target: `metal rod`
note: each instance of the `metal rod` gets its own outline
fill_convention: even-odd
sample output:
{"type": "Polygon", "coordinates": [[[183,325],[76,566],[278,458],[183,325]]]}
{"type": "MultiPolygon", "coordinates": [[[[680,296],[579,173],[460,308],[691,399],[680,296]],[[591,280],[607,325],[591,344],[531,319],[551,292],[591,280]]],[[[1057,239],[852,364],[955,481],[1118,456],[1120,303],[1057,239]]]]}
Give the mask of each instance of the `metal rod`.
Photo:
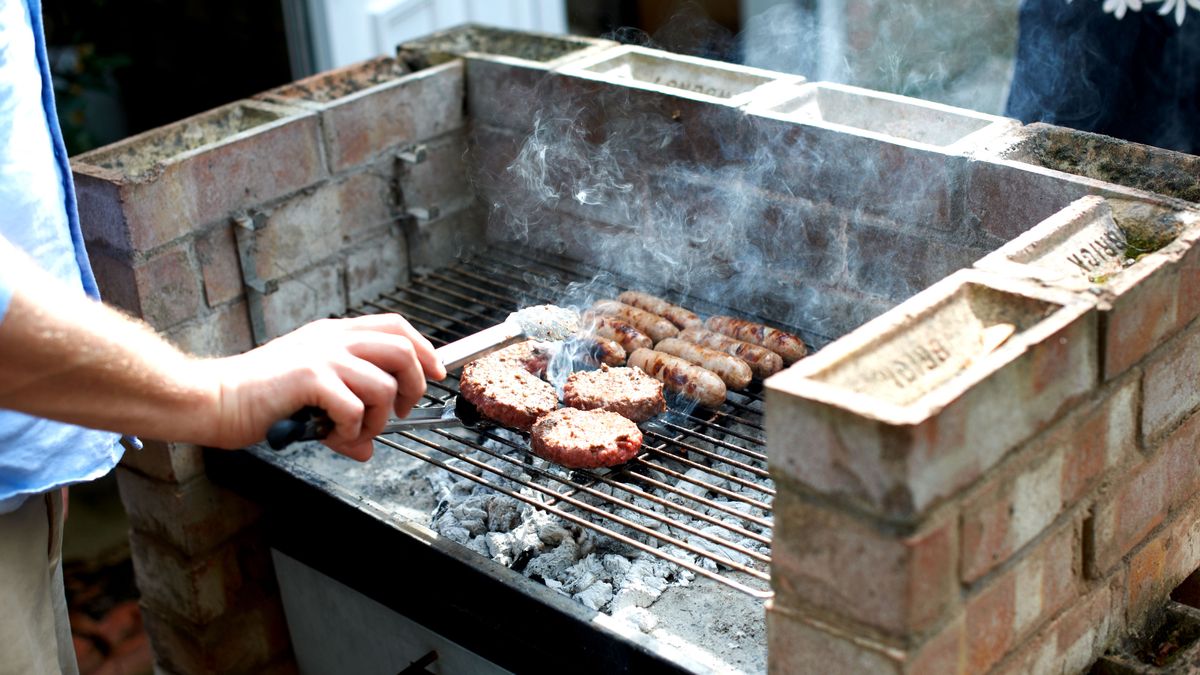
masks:
{"type": "MultiPolygon", "coordinates": [[[[721,558],[715,558],[712,552],[660,533],[653,529],[586,503],[573,497],[569,497],[533,482],[510,476],[483,462],[462,454],[448,452],[460,460],[480,469],[500,476],[509,481],[556,498],[592,515],[609,520],[645,535],[676,546],[702,557],[708,558],[725,566],[766,581],[770,580],[769,574],[737,562],[721,558]]],[[[399,432],[400,435],[437,450],[445,452],[442,448],[409,432],[399,432]]],[[[477,477],[476,482],[511,496],[518,494],[500,486],[491,483],[481,477],[477,477]]],[[[530,499],[528,503],[565,517],[572,517],[565,512],[555,509],[535,500],[530,499]]],[[[605,534],[617,538],[625,536],[591,522],[590,529],[599,529],[605,534]]],[[[400,444],[378,439],[393,447],[400,444]]],[[[631,508],[632,504],[622,504],[621,508],[631,508]]],[[[629,539],[629,543],[637,540],[629,539]]]]}

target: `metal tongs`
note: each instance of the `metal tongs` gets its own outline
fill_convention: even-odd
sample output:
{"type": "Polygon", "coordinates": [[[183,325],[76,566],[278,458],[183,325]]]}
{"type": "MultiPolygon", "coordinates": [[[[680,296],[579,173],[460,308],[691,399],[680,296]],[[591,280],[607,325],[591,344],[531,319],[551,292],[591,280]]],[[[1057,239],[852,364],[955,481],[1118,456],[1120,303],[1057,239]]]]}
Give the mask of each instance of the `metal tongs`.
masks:
{"type": "MultiPolygon", "coordinates": [[[[440,429],[458,427],[483,429],[493,425],[482,417],[474,406],[459,396],[454,396],[441,405],[413,408],[405,419],[391,419],[379,434],[384,434],[423,429],[440,429]]],[[[306,407],[289,418],[272,426],[267,435],[267,442],[272,449],[281,450],[295,442],[325,439],[331,432],[334,424],[320,408],[306,407]]]]}
{"type": "MultiPolygon", "coordinates": [[[[579,327],[579,315],[572,310],[552,305],[539,305],[522,309],[509,315],[504,322],[436,349],[435,353],[449,372],[479,357],[524,339],[534,339],[542,341],[561,341],[576,333],[579,327]]],[[[290,418],[276,422],[268,429],[267,442],[274,449],[279,450],[297,441],[318,440],[328,437],[334,426],[325,411],[315,407],[305,407],[293,414],[290,418]]],[[[407,418],[389,424],[383,433],[421,428],[452,426],[460,421],[464,426],[477,426],[482,419],[471,405],[458,396],[446,404],[451,408],[449,416],[434,411],[443,409],[437,407],[413,409],[407,418]]]]}

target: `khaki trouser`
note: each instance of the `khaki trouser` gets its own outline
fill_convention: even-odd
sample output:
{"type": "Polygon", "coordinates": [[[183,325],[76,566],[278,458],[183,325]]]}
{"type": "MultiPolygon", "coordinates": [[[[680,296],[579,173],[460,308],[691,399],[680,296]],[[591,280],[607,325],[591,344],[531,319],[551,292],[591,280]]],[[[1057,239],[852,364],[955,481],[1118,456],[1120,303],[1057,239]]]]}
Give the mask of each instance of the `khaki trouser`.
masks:
{"type": "Polygon", "coordinates": [[[63,503],[61,490],[55,490],[47,494],[28,498],[15,512],[0,514],[0,674],[78,673],[67,613],[61,566],[63,503]]]}

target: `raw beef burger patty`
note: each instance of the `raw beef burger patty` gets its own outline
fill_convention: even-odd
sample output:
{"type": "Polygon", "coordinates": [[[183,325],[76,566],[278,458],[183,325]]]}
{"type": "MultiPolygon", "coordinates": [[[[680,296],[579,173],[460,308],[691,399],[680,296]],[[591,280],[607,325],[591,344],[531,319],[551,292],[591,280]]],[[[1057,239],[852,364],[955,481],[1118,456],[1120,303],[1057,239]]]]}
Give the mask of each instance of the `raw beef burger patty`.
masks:
{"type": "Polygon", "coordinates": [[[478,409],[481,415],[508,427],[524,430],[528,430],[539,417],[557,408],[557,396],[553,387],[518,365],[506,360],[485,358],[471,362],[463,367],[460,383],[460,394],[478,409]]]}
{"type": "Polygon", "coordinates": [[[666,409],[661,382],[636,368],[602,366],[599,370],[574,372],[568,378],[564,386],[564,401],[567,406],[584,410],[601,409],[617,413],[635,422],[648,420],[666,409]]]}
{"type": "Polygon", "coordinates": [[[573,408],[561,408],[540,418],[533,427],[531,435],[531,446],[535,454],[549,461],[571,468],[594,468],[612,466],[623,463],[633,458],[641,447],[642,434],[633,422],[618,414],[602,410],[581,410],[573,408]]]}

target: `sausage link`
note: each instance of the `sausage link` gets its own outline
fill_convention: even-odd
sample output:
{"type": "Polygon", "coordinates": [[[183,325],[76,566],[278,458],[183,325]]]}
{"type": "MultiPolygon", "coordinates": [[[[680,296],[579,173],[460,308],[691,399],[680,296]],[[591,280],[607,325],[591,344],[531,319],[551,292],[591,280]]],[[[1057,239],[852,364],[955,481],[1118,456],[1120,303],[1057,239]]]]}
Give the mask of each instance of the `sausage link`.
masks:
{"type": "Polygon", "coordinates": [[[784,368],[781,356],[766,348],[731,338],[725,335],[701,328],[690,328],[680,332],[679,339],[721,351],[734,356],[747,363],[756,377],[765,378],[784,368]]]}
{"type": "Polygon", "coordinates": [[[671,304],[660,298],[643,292],[635,291],[625,291],[618,296],[618,300],[628,305],[648,311],[664,318],[680,329],[691,327],[702,327],[703,322],[698,315],[684,308],[671,304]]]}
{"type": "Polygon", "coordinates": [[[655,342],[669,337],[673,337],[678,333],[678,329],[669,321],[659,316],[641,309],[613,300],[599,300],[592,305],[591,310],[595,313],[614,317],[632,325],[640,331],[648,335],[655,342]]]}
{"type": "Polygon", "coordinates": [[[704,325],[709,329],[736,339],[764,347],[780,355],[785,363],[790,365],[807,356],[807,347],[800,337],[765,325],[727,316],[711,316],[704,325]]]}
{"type": "Polygon", "coordinates": [[[651,376],[663,382],[665,387],[687,398],[695,400],[701,405],[710,408],[718,408],[725,400],[726,388],[720,377],[710,371],[694,365],[683,359],[672,355],[647,349],[638,349],[629,356],[627,364],[639,368],[651,376]]]}
{"type": "Polygon", "coordinates": [[[653,348],[653,341],[650,337],[627,322],[621,320],[611,316],[607,316],[594,312],[588,311],[581,316],[581,325],[591,330],[596,336],[617,342],[628,354],[640,348],[653,348]]]}
{"type": "Polygon", "coordinates": [[[568,340],[568,344],[573,343],[579,345],[578,355],[584,356],[583,360],[613,366],[622,366],[626,360],[626,350],[618,343],[612,340],[595,336],[576,336],[568,340]]]}
{"type": "Polygon", "coordinates": [[[729,389],[744,389],[752,380],[752,371],[748,364],[736,357],[714,349],[675,338],[669,338],[660,342],[655,346],[655,350],[679,357],[708,370],[718,375],[729,389]]]}

